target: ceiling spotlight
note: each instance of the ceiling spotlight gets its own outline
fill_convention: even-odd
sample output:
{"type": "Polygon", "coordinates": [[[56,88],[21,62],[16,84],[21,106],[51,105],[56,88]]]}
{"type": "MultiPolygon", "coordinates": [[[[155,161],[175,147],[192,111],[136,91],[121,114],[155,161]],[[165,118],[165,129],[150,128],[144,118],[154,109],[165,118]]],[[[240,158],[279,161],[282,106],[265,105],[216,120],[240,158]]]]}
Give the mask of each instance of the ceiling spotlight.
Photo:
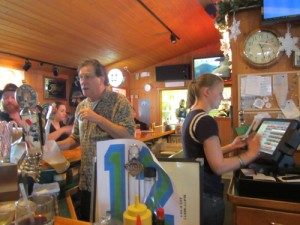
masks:
{"type": "Polygon", "coordinates": [[[28,71],[31,67],[31,63],[27,58],[23,67],[23,70],[28,71]]]}
{"type": "Polygon", "coordinates": [[[175,34],[173,33],[171,33],[170,38],[172,44],[176,44],[177,40],[177,38],[175,34]]]}
{"type": "Polygon", "coordinates": [[[58,76],[59,74],[58,68],[54,66],[53,69],[53,74],[54,76],[58,76]]]}

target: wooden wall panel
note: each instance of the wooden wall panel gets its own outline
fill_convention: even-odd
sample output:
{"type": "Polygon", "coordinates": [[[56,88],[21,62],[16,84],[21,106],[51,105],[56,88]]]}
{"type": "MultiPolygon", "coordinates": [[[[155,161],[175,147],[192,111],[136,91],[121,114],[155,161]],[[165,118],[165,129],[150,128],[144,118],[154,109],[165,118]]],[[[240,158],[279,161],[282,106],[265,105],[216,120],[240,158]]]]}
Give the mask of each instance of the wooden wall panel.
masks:
{"type": "MultiPolygon", "coordinates": [[[[264,68],[255,68],[249,65],[242,57],[243,47],[244,42],[247,37],[247,35],[256,29],[267,29],[275,31],[281,38],[286,34],[287,30],[287,24],[283,23],[272,25],[265,26],[261,25],[261,13],[260,8],[253,8],[236,12],[235,16],[237,21],[240,21],[240,28],[241,33],[238,37],[236,42],[231,41],[232,57],[232,99],[233,111],[234,127],[238,127],[238,89],[238,80],[237,78],[238,74],[244,74],[267,73],[272,72],[295,71],[300,69],[293,66],[293,54],[289,59],[284,51],[278,62],[274,64],[264,68]]],[[[292,23],[290,31],[293,37],[299,37],[300,35],[299,23],[292,23]]]]}
{"type": "Polygon", "coordinates": [[[191,74],[192,72],[192,68],[193,58],[198,57],[207,57],[216,55],[220,53],[220,43],[216,43],[212,45],[209,45],[204,48],[193,50],[187,53],[171,59],[160,63],[143,69],[136,73],[146,72],[150,72],[150,76],[136,79],[136,74],[130,74],[129,79],[129,92],[131,96],[132,94],[133,100],[133,104],[136,109],[138,108],[138,100],[144,98],[150,98],[150,107],[151,111],[150,116],[150,121],[157,124],[161,124],[161,98],[160,94],[161,90],[187,89],[188,85],[190,81],[184,81],[185,85],[182,87],[175,87],[165,88],[165,82],[156,82],[155,69],[156,66],[168,65],[181,64],[190,64],[191,68],[191,74]],[[146,92],[144,89],[145,84],[151,84],[152,88],[150,92],[146,92]],[[209,52],[209,54],[206,53],[209,52]]]}
{"type": "MultiPolygon", "coordinates": [[[[44,99],[44,77],[54,77],[52,71],[52,67],[48,65],[43,65],[42,67],[35,62],[32,62],[32,66],[29,70],[25,72],[25,79],[26,83],[30,85],[34,88],[37,93],[38,97],[38,103],[41,104],[46,103],[50,103],[55,101],[55,99],[48,100],[44,99]]],[[[75,70],[71,70],[59,68],[59,75],[55,78],[65,79],[67,84],[66,92],[67,98],[64,100],[56,99],[62,102],[67,105],[67,111],[73,113],[75,109],[69,106],[69,97],[71,85],[74,78],[77,72],[75,70]]],[[[22,68],[24,64],[25,60],[23,59],[9,56],[1,55],[0,60],[0,66],[14,69],[19,70],[23,70],[22,68]]]]}

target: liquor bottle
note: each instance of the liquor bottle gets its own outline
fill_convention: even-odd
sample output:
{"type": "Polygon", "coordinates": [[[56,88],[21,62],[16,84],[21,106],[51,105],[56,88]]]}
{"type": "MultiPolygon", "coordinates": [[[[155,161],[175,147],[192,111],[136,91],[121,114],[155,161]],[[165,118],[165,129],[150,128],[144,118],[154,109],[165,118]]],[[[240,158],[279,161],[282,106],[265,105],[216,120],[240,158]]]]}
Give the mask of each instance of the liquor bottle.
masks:
{"type": "Polygon", "coordinates": [[[156,225],[157,209],[160,208],[161,208],[157,199],[156,192],[156,169],[153,167],[146,167],[144,170],[144,202],[145,204],[152,213],[152,225],[156,225]]]}

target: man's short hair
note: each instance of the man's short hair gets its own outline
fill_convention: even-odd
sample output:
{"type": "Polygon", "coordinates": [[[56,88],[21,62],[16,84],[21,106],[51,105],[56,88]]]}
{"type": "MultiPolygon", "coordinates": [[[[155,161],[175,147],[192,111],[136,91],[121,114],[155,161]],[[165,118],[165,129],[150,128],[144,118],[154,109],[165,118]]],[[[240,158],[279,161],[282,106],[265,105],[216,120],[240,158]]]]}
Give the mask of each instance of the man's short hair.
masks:
{"type": "Polygon", "coordinates": [[[105,78],[104,85],[107,86],[109,85],[108,77],[106,71],[105,67],[96,59],[87,59],[80,63],[77,69],[78,75],[80,70],[80,69],[85,66],[89,65],[93,65],[93,66],[95,69],[95,73],[97,77],[104,76],[105,78]]]}

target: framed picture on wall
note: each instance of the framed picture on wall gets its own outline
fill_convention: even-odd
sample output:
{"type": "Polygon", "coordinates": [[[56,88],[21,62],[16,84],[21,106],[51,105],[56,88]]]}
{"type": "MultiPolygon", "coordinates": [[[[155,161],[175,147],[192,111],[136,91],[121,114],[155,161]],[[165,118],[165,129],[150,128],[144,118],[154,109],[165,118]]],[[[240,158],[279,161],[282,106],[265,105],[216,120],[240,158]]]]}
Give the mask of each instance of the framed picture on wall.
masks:
{"type": "Polygon", "coordinates": [[[44,99],[66,99],[66,80],[64,79],[49,77],[45,77],[44,80],[44,99]]]}
{"type": "Polygon", "coordinates": [[[295,51],[294,56],[294,66],[299,67],[300,67],[300,51],[295,51]]]}

